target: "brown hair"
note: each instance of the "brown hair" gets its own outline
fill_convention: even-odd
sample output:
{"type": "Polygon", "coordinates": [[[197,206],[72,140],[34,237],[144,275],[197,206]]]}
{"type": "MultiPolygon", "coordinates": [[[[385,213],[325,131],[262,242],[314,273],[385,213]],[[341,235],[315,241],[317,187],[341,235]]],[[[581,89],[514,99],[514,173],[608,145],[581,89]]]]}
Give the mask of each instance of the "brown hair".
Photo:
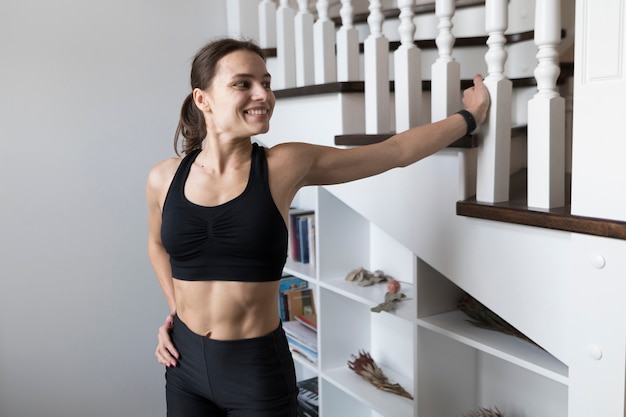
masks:
{"type": "Polygon", "coordinates": [[[182,142],[182,153],[187,154],[196,149],[201,149],[201,145],[207,134],[206,127],[203,113],[197,107],[193,99],[193,89],[197,88],[204,90],[209,87],[216,73],[219,60],[230,53],[241,50],[246,50],[258,54],[265,62],[266,58],[262,49],[251,40],[238,40],[230,38],[223,38],[209,43],[199,50],[194,59],[192,65],[190,78],[192,91],[184,100],[182,105],[179,122],[175,133],[174,146],[177,155],[179,155],[178,142],[181,135],[185,138],[182,142]]]}

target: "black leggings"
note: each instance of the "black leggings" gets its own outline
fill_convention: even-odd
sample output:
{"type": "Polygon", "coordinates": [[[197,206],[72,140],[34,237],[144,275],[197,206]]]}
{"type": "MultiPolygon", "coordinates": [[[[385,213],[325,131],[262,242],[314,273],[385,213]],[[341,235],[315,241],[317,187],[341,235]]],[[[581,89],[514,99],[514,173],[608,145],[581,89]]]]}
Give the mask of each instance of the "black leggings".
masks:
{"type": "Polygon", "coordinates": [[[172,340],[180,355],[177,366],[166,368],[166,396],[168,417],[297,417],[297,390],[293,359],[282,326],[266,336],[242,340],[224,341],[215,340],[193,333],[178,317],[174,317],[174,324],[171,334],[172,340]]]}

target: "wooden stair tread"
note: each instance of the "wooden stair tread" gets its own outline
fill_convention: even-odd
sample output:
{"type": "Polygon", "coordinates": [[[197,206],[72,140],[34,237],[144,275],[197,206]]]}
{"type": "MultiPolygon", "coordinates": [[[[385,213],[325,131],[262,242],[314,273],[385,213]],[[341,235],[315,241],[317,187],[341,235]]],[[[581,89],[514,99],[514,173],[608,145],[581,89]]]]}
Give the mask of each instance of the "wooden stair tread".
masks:
{"type": "MultiPolygon", "coordinates": [[[[457,202],[456,209],[457,215],[523,225],[597,236],[626,240],[626,222],[573,215],[571,213],[571,206],[568,202],[564,207],[545,209],[534,208],[527,205],[527,171],[523,169],[511,176],[510,185],[510,196],[509,201],[500,203],[492,203],[478,202],[475,197],[462,201],[457,202]]],[[[570,188],[566,186],[566,201],[570,201],[570,188]]]]}
{"type": "MultiPolygon", "coordinates": [[[[335,145],[340,146],[363,146],[381,142],[393,136],[396,133],[389,133],[385,134],[357,134],[335,135],[335,145]]],[[[478,146],[476,135],[467,135],[460,138],[448,146],[450,148],[474,148],[478,146]]]]}

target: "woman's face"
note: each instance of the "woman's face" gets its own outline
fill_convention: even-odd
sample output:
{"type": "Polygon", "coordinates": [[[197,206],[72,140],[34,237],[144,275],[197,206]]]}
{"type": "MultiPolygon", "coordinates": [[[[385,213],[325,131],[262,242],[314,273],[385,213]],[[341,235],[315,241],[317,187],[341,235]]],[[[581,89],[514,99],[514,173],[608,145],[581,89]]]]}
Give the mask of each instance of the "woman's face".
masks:
{"type": "Polygon", "coordinates": [[[203,91],[194,92],[203,96],[195,99],[200,109],[204,112],[208,133],[226,139],[249,137],[258,134],[266,133],[269,129],[269,124],[275,103],[275,97],[270,87],[271,77],[262,58],[253,52],[245,50],[239,50],[222,57],[218,63],[215,76],[209,88],[203,91]]]}

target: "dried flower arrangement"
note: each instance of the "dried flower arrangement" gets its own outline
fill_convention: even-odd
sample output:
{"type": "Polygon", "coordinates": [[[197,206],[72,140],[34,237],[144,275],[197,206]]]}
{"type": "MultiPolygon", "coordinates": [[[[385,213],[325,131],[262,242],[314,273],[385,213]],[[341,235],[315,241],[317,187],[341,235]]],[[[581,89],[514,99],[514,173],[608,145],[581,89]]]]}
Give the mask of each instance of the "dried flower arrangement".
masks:
{"type": "Polygon", "coordinates": [[[401,385],[396,383],[392,384],[382,370],[375,362],[368,352],[360,351],[358,357],[353,355],[351,356],[353,360],[348,362],[349,367],[356,373],[365,379],[377,388],[381,390],[393,393],[412,400],[413,398],[401,385]]]}
{"type": "Polygon", "coordinates": [[[478,410],[472,411],[463,415],[463,417],[504,417],[504,414],[500,412],[496,407],[495,410],[494,410],[490,408],[486,408],[480,407],[478,410]]]}
{"type": "Polygon", "coordinates": [[[401,293],[397,293],[387,292],[384,297],[384,301],[376,306],[369,309],[373,312],[380,312],[382,311],[391,312],[395,311],[400,301],[408,300],[405,294],[401,293]]]}
{"type": "Polygon", "coordinates": [[[462,311],[471,318],[467,321],[478,327],[490,330],[498,331],[508,335],[512,335],[527,341],[539,347],[539,346],[525,335],[467,293],[458,301],[457,305],[458,309],[462,311]]]}
{"type": "Polygon", "coordinates": [[[346,276],[344,280],[357,283],[360,286],[371,286],[380,283],[387,283],[387,292],[385,295],[383,302],[370,309],[373,312],[379,312],[383,311],[390,312],[394,312],[400,301],[408,300],[405,294],[400,293],[401,285],[399,281],[379,270],[371,272],[361,266],[351,271],[346,276]]]}
{"type": "Polygon", "coordinates": [[[378,283],[385,282],[393,277],[385,274],[383,271],[379,270],[372,272],[362,267],[360,267],[351,271],[346,275],[345,280],[355,282],[360,286],[370,286],[378,283]]]}

